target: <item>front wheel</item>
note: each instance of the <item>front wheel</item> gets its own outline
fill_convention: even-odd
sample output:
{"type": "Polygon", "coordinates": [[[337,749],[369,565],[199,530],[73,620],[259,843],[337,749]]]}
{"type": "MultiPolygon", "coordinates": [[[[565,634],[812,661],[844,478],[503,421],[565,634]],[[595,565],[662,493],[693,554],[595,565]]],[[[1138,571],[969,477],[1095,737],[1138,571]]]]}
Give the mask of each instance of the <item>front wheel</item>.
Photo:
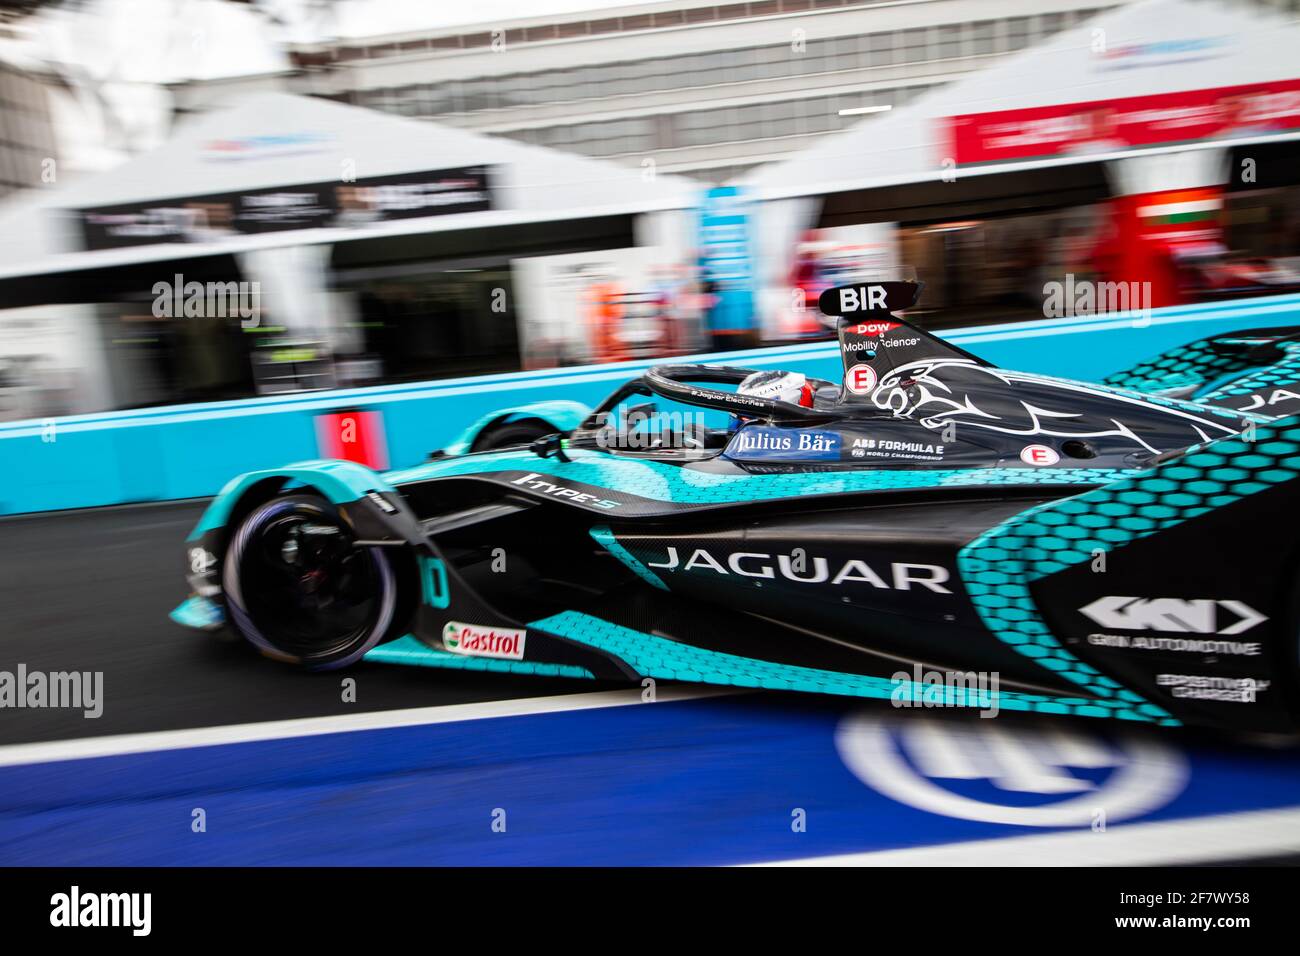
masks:
{"type": "Polygon", "coordinates": [[[252,511],[239,525],[227,550],[223,567],[223,585],[231,622],[238,632],[268,656],[312,669],[335,669],[354,663],[382,639],[392,625],[397,605],[397,581],[388,555],[380,548],[356,548],[347,526],[327,500],[311,494],[295,494],[271,500],[252,511]]]}

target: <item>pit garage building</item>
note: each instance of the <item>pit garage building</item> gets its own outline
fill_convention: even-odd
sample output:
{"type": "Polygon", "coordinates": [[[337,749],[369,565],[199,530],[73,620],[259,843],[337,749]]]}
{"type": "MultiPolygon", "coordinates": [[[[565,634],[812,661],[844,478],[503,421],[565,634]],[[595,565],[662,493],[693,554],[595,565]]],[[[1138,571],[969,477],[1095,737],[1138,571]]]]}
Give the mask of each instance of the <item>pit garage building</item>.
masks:
{"type": "Polygon", "coordinates": [[[1106,13],[994,66],[920,97],[900,109],[865,117],[859,124],[787,159],[757,168],[733,182],[763,209],[757,237],[760,281],[771,293],[763,301],[768,328],[795,325],[786,293],[806,256],[820,256],[829,275],[907,263],[928,284],[923,303],[966,325],[981,318],[1043,318],[1043,283],[1097,270],[1098,241],[1110,239],[1106,278],[1152,281],[1155,307],[1178,301],[1151,250],[1156,243],[1177,254],[1254,256],[1294,271],[1300,246],[1300,82],[1295,52],[1300,46],[1300,23],[1292,16],[1244,4],[1227,5],[1196,0],[1147,0],[1106,13]]]}
{"type": "Polygon", "coordinates": [[[108,172],[64,183],[56,174],[0,211],[0,421],[351,385],[420,380],[517,369],[524,363],[526,316],[546,289],[519,287],[517,264],[536,256],[570,256],[579,277],[621,264],[681,259],[699,184],[549,149],[306,97],[267,92],[194,119],[163,146],[108,172]],[[184,315],[191,284],[243,296],[200,315],[184,315]],[[258,298],[255,324],[240,312],[255,288],[258,298]]]}

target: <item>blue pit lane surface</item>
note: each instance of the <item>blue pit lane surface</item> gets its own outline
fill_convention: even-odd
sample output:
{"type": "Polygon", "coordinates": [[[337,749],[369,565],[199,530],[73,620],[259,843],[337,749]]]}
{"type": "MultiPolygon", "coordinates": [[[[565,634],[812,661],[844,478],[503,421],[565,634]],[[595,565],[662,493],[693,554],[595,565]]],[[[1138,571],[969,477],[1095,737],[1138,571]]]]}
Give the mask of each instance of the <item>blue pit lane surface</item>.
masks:
{"type": "Polygon", "coordinates": [[[872,852],[940,850],[992,840],[1009,849],[1005,860],[992,853],[986,864],[1013,861],[1024,837],[1054,836],[1064,840],[1056,863],[1081,853],[1104,862],[1130,862],[1138,834],[1166,833],[1137,863],[1243,859],[1300,852],[1300,752],[1204,740],[1184,732],[1000,717],[994,719],[760,693],[323,733],[199,746],[50,761],[15,747],[0,750],[0,861],[31,865],[510,865],[663,865],[773,862],[872,852]],[[1204,846],[1204,834],[1258,818],[1265,829],[1225,847],[1204,846]],[[193,831],[201,809],[205,832],[193,831]]]}

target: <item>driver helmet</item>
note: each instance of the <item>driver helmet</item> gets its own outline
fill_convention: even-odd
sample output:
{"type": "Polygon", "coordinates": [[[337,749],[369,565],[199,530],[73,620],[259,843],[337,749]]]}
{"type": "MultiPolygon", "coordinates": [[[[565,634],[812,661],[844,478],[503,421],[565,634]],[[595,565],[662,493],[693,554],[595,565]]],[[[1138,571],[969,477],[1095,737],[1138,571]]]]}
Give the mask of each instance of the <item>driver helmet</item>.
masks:
{"type": "MultiPolygon", "coordinates": [[[[814,389],[803,373],[776,370],[754,372],[741,381],[737,389],[738,394],[781,401],[810,408],[814,406],[814,389]]],[[[733,414],[731,424],[732,430],[745,418],[733,414]]]]}

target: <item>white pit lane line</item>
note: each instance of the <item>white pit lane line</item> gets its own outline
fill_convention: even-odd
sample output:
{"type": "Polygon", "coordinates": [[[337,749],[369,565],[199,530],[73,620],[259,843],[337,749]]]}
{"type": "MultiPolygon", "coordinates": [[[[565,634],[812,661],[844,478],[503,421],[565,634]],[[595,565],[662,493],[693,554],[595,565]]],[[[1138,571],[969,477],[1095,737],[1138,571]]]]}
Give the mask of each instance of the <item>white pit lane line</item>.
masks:
{"type": "MultiPolygon", "coordinates": [[[[406,709],[139,733],[0,746],[0,767],[162,751],[380,729],[429,725],[484,719],[545,714],[643,704],[640,686],[628,689],[406,709]]],[[[684,686],[658,687],[654,703],[667,703],[753,692],[747,688],[684,686]]]]}
{"type": "Polygon", "coordinates": [[[1086,830],[995,839],[904,849],[827,856],[752,864],[758,866],[978,866],[1108,866],[1189,865],[1280,856],[1300,852],[1300,806],[1281,809],[1243,812],[1171,821],[1116,824],[1101,832],[1086,830]]]}

